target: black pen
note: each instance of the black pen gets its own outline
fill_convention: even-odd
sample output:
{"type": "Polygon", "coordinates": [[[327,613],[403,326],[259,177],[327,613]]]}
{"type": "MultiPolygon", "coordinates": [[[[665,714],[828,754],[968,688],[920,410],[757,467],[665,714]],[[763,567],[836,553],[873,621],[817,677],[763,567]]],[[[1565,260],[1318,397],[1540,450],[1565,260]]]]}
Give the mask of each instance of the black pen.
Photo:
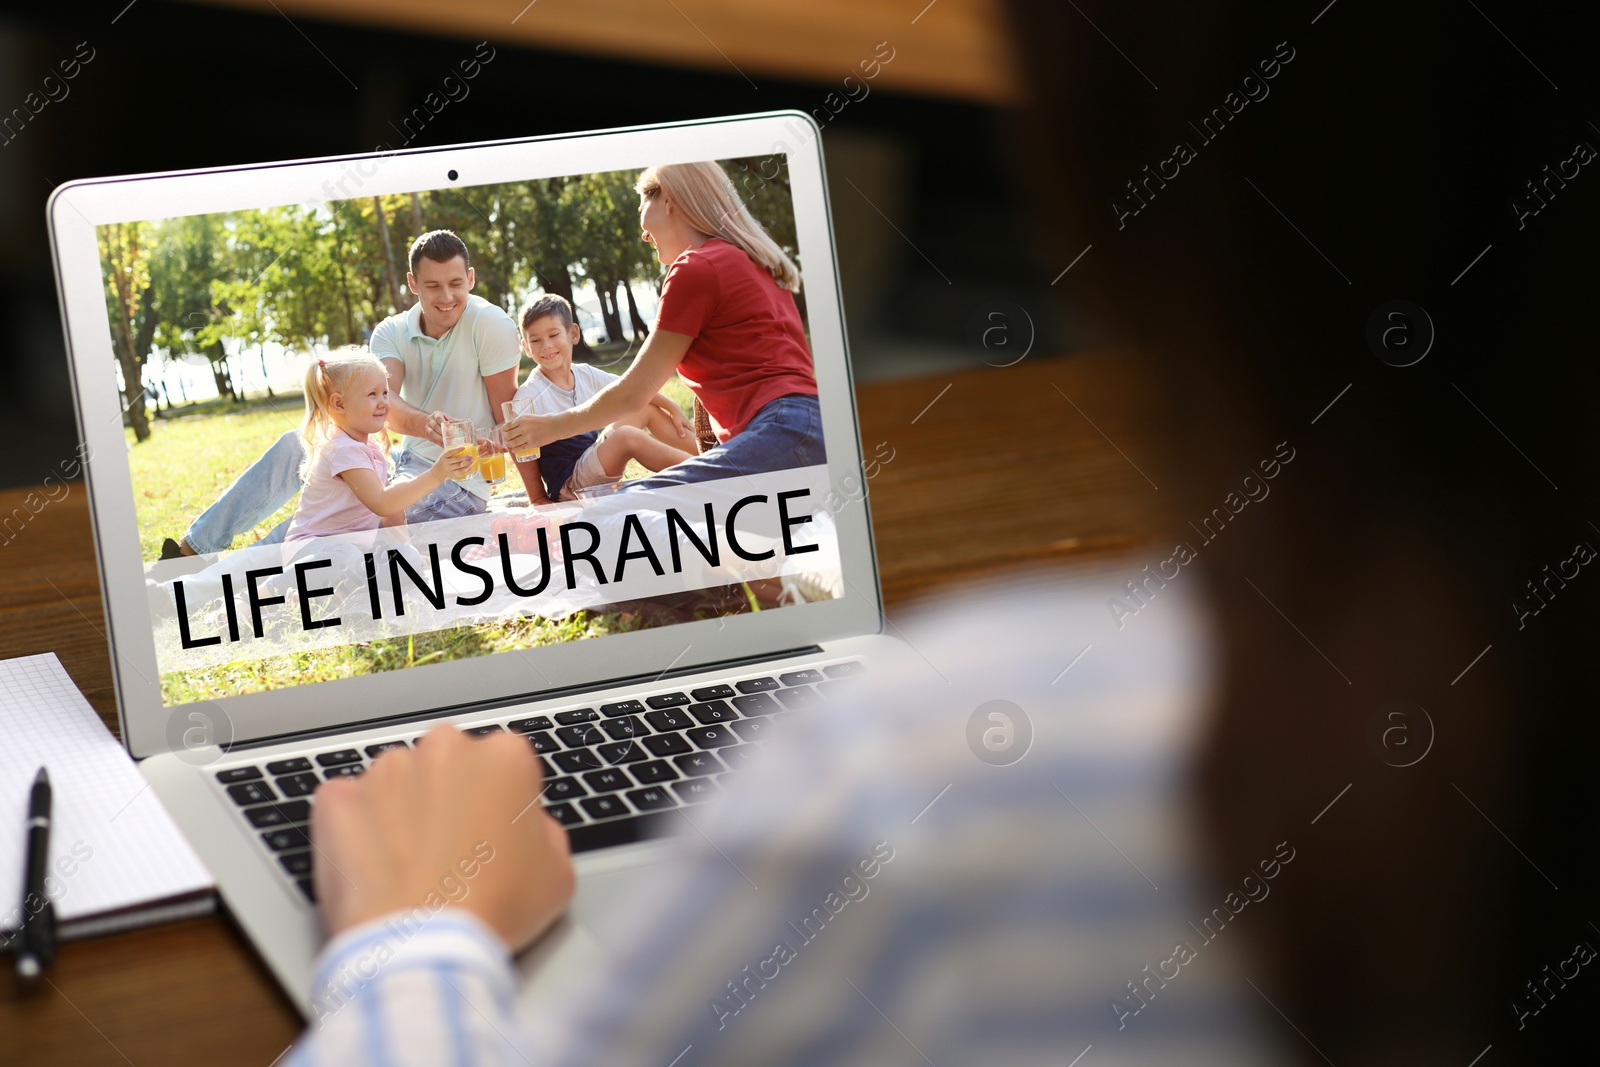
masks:
{"type": "Polygon", "coordinates": [[[19,931],[16,958],[17,975],[25,982],[35,981],[53,958],[55,947],[55,918],[52,903],[46,894],[45,880],[47,875],[52,799],[51,787],[46,769],[41,765],[31,789],[27,824],[26,863],[21,927],[19,931]]]}

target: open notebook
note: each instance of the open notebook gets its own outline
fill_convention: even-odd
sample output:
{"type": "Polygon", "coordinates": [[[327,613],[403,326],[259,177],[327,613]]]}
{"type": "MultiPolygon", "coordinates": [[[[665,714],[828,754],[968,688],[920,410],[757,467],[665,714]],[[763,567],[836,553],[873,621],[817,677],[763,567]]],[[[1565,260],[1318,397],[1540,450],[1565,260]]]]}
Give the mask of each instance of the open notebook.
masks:
{"type": "Polygon", "coordinates": [[[0,661],[0,942],[7,941],[22,919],[24,824],[29,791],[39,766],[47,767],[54,792],[48,894],[54,901],[60,939],[79,938],[207,913],[214,909],[213,881],[119,742],[112,736],[53,653],[0,661]]]}

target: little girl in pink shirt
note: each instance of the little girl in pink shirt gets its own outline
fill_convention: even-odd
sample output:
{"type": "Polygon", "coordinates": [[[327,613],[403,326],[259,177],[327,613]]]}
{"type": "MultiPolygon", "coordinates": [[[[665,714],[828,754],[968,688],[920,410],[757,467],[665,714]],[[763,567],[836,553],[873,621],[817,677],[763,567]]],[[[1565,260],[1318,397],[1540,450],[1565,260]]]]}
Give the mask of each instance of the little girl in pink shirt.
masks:
{"type": "Polygon", "coordinates": [[[475,459],[463,449],[444,454],[427,471],[413,479],[388,484],[387,436],[382,434],[389,408],[388,375],[380,360],[365,349],[348,346],[310,364],[305,377],[306,414],[301,429],[308,455],[302,468],[303,494],[284,537],[286,543],[376,530],[380,526],[404,523],[404,511],[455,474],[470,469],[475,459]]]}

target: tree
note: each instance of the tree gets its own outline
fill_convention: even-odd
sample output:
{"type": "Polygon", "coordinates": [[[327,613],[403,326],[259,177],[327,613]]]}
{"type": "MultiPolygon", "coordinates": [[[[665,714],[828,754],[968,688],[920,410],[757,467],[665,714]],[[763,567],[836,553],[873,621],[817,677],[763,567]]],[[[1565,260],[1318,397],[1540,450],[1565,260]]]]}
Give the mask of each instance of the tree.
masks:
{"type": "Polygon", "coordinates": [[[373,204],[384,256],[384,280],[389,309],[397,311],[409,303],[402,294],[410,292],[400,283],[397,273],[394,250],[386,215],[381,197],[374,195],[373,204]]]}
{"type": "Polygon", "coordinates": [[[219,395],[239,398],[219,322],[232,314],[232,307],[213,298],[213,282],[226,274],[229,251],[229,216],[199,215],[166,220],[157,225],[151,256],[151,290],[152,336],[154,343],[166,349],[171,359],[197,353],[208,360],[219,395]]]}
{"type": "Polygon", "coordinates": [[[140,222],[106,224],[98,228],[99,245],[106,282],[106,295],[117,361],[121,372],[124,407],[137,442],[144,442],[150,435],[142,371],[148,352],[148,339],[141,349],[139,320],[151,282],[149,224],[140,222]]]}

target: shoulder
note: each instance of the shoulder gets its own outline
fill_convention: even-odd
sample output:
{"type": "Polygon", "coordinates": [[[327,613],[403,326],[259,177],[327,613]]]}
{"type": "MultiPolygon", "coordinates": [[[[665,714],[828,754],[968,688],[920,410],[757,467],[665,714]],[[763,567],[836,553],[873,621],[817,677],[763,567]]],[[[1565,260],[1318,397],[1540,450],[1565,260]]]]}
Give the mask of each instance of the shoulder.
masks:
{"type": "Polygon", "coordinates": [[[679,294],[717,292],[720,288],[720,276],[730,268],[730,262],[720,250],[733,247],[713,238],[698,248],[690,249],[681,254],[669,268],[663,281],[663,302],[671,302],[673,291],[679,294]]]}
{"type": "Polygon", "coordinates": [[[330,474],[336,474],[348,469],[370,466],[374,454],[381,456],[381,449],[369,438],[365,441],[356,441],[343,432],[337,432],[325,442],[318,451],[317,462],[330,474]]]}
{"type": "Polygon", "coordinates": [[[465,315],[470,316],[474,331],[496,333],[504,332],[515,339],[517,333],[516,326],[508,314],[496,304],[475,295],[469,295],[465,315]]]}
{"type": "Polygon", "coordinates": [[[575,373],[580,375],[593,385],[597,387],[604,387],[618,377],[594,365],[573,363],[573,368],[575,373]]]}
{"type": "Polygon", "coordinates": [[[373,340],[382,337],[398,341],[405,339],[410,331],[410,323],[412,318],[416,313],[416,304],[412,308],[396,312],[384,318],[373,329],[372,334],[373,340]]]}

